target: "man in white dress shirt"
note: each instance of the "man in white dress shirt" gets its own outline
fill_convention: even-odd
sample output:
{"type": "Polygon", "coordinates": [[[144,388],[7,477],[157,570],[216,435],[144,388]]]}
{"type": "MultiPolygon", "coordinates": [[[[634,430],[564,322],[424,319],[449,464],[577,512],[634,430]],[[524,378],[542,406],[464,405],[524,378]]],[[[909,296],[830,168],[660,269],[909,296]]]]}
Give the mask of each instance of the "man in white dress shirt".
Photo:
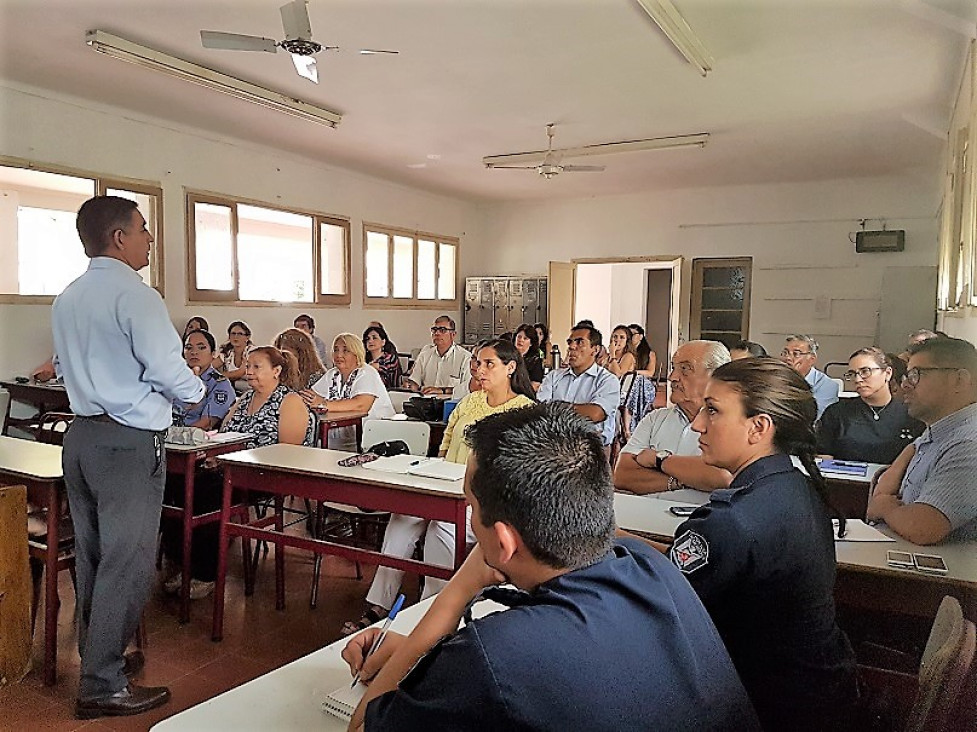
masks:
{"type": "Polygon", "coordinates": [[[455,386],[468,378],[468,364],[472,354],[462,347],[454,343],[456,335],[456,328],[454,320],[445,314],[435,320],[431,328],[432,344],[424,347],[418,355],[412,371],[405,381],[405,387],[425,394],[450,395],[455,386]]]}
{"type": "Polygon", "coordinates": [[[704,390],[714,370],[730,360],[729,352],[722,343],[704,340],[689,341],[677,349],[672,359],[672,366],[669,376],[673,406],[655,409],[640,421],[622,452],[614,473],[614,484],[617,489],[639,494],[646,494],[678,489],[686,486],[708,491],[729,486],[731,476],[727,471],[707,465],[702,461],[697,434],[691,428],[691,422],[703,405],[704,390]]]}
{"type": "Polygon", "coordinates": [[[99,196],[86,201],[79,210],[76,225],[90,263],[88,269],[57,298],[52,308],[52,327],[59,368],[75,418],[64,439],[63,468],[74,529],[77,572],[76,600],[81,668],[76,714],[80,718],[139,714],[164,704],[170,696],[166,687],[141,687],[128,683],[126,673],[136,671],[140,661],[124,657],[126,646],[134,635],[155,576],[154,565],[166,469],[163,441],[174,401],[195,404],[205,396],[205,385],[183,360],[180,340],[159,294],[144,284],[137,272],[148,265],[152,237],[134,202],[114,196],[99,196]]]}

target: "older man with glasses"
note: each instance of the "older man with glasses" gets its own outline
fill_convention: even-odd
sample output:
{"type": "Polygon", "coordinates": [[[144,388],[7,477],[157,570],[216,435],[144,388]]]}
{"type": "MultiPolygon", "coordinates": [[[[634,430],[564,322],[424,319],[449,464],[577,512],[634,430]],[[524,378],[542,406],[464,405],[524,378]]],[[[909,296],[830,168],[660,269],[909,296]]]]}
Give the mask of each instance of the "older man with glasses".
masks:
{"type": "Polygon", "coordinates": [[[972,485],[977,471],[977,349],[967,341],[954,338],[928,339],[911,347],[909,368],[903,380],[906,404],[910,415],[928,425],[921,436],[904,450],[888,469],[879,476],[868,506],[867,519],[886,522],[891,529],[913,543],[926,545],[948,540],[977,540],[977,493],[972,485]]]}
{"type": "Polygon", "coordinates": [[[409,376],[404,383],[405,387],[425,394],[450,395],[455,387],[467,378],[469,361],[472,355],[469,351],[454,343],[456,335],[455,321],[445,314],[436,319],[431,329],[432,343],[422,349],[409,376]]]}
{"type": "Polygon", "coordinates": [[[781,354],[781,359],[807,381],[811,388],[818,406],[818,418],[820,418],[826,408],[839,400],[840,386],[824,373],[814,367],[817,360],[818,342],[810,335],[795,334],[788,336],[781,354]]]}

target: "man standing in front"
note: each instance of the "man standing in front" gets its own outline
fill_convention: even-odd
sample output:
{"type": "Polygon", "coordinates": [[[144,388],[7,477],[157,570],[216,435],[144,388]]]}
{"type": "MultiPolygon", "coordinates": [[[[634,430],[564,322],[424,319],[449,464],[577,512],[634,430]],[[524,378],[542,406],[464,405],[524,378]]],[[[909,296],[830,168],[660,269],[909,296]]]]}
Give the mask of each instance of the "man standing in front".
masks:
{"type": "Polygon", "coordinates": [[[602,345],[602,333],[590,325],[578,324],[571,332],[567,342],[566,368],[554,369],[545,376],[536,395],[540,402],[559,401],[569,402],[577,413],[598,425],[606,453],[614,438],[620,400],[620,382],[616,376],[596,363],[596,356],[602,345]]]}
{"type": "Polygon", "coordinates": [[[166,471],[163,440],[174,400],[193,404],[205,397],[205,387],[181,357],[181,345],[159,293],[146,286],[136,272],[148,265],[152,237],[135,203],[119,197],[98,196],[86,201],[78,211],[76,226],[85,251],[91,261],[86,272],[67,287],[54,303],[52,315],[54,342],[72,411],[77,415],[64,439],[63,468],[75,533],[77,573],[77,607],[81,669],[76,714],[79,718],[139,714],[164,704],[170,696],[166,687],[140,687],[127,682],[126,671],[137,671],[123,653],[136,630],[154,578],[155,551],[166,471]]]}
{"type": "Polygon", "coordinates": [[[904,400],[911,416],[925,423],[927,427],[923,434],[905,449],[879,478],[868,506],[867,519],[885,521],[892,530],[915,544],[928,545],[947,540],[977,540],[977,496],[973,484],[977,469],[977,349],[968,342],[957,338],[941,337],[922,341],[910,347],[909,369],[903,379],[904,400]]]}
{"type": "Polygon", "coordinates": [[[730,353],[723,344],[715,341],[697,340],[688,342],[677,349],[673,357],[669,377],[673,407],[656,409],[642,419],[622,451],[614,473],[614,484],[617,489],[638,494],[646,494],[678,489],[686,486],[705,491],[728,487],[732,477],[728,471],[705,464],[702,460],[697,435],[691,428],[691,423],[702,407],[705,388],[713,371],[730,360],[730,353]]]}
{"type": "Polygon", "coordinates": [[[810,387],[817,403],[818,413],[817,417],[820,418],[826,408],[839,400],[840,387],[836,382],[815,367],[819,345],[815,339],[808,335],[795,334],[788,336],[781,354],[782,360],[806,380],[810,387]]]}
{"type": "Polygon", "coordinates": [[[426,394],[439,395],[451,395],[455,386],[468,379],[468,367],[471,353],[455,343],[456,331],[455,322],[448,315],[442,315],[436,319],[431,329],[432,344],[424,347],[418,355],[413,368],[405,383],[406,387],[426,394]]]}

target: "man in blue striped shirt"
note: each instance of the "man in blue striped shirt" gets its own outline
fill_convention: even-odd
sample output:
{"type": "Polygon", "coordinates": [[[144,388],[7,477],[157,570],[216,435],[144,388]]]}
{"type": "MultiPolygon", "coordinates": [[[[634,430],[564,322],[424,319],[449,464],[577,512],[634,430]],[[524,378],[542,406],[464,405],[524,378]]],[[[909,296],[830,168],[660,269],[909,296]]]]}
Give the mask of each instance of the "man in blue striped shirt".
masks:
{"type": "Polygon", "coordinates": [[[76,224],[86,254],[91,260],[88,269],[58,296],[52,308],[52,327],[58,364],[75,418],[64,439],[63,468],[74,529],[77,572],[76,600],[81,668],[76,714],[80,718],[138,714],[166,703],[170,693],[165,687],[141,687],[127,683],[125,649],[136,630],[153,582],[155,550],[166,471],[163,437],[171,421],[171,402],[197,403],[206,395],[204,385],[182,358],[180,341],[159,294],[144,284],[137,272],[148,265],[152,237],[135,203],[117,196],[96,196],[81,205],[76,224]]]}
{"type": "Polygon", "coordinates": [[[974,489],[974,477],[977,473],[977,349],[969,342],[954,338],[933,338],[914,345],[910,349],[909,369],[903,378],[904,398],[910,415],[928,425],[922,435],[909,445],[879,478],[868,507],[867,518],[885,521],[894,531],[913,543],[927,545],[946,540],[977,540],[977,493],[974,489]]]}

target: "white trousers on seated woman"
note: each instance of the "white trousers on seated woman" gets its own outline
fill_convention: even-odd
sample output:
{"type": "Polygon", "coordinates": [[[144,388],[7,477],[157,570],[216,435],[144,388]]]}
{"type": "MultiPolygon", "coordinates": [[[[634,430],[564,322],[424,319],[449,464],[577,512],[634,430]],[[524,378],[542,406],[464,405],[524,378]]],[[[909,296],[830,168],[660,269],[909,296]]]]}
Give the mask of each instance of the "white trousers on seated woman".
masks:
{"type": "MultiPolygon", "coordinates": [[[[417,540],[424,538],[423,558],[426,563],[448,567],[454,567],[456,525],[447,522],[435,521],[407,515],[393,514],[386,529],[382,549],[383,554],[406,558],[412,557],[417,540]]],[[[405,571],[383,566],[379,566],[366,599],[368,603],[390,609],[399,591],[405,571]]],[[[422,600],[439,592],[446,585],[446,580],[425,576],[422,600]]],[[[469,546],[477,541],[471,529],[471,506],[467,508],[466,529],[466,541],[469,546]]]]}

